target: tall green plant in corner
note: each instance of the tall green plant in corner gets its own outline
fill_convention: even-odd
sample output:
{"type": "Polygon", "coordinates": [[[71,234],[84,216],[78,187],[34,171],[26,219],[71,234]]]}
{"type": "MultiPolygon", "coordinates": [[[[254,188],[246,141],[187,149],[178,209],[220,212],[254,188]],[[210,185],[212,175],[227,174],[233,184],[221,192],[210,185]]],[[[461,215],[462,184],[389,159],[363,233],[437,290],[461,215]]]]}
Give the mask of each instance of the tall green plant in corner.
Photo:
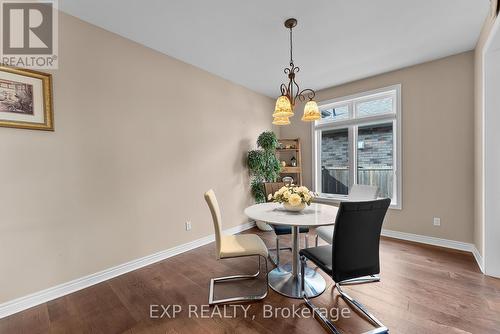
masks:
{"type": "Polygon", "coordinates": [[[257,143],[259,149],[248,151],[247,163],[251,176],[251,192],[257,203],[261,203],[266,202],[264,186],[264,182],[275,182],[281,169],[280,163],[276,156],[276,149],[279,144],[278,140],[274,132],[270,131],[266,131],[258,136],[257,143]]]}

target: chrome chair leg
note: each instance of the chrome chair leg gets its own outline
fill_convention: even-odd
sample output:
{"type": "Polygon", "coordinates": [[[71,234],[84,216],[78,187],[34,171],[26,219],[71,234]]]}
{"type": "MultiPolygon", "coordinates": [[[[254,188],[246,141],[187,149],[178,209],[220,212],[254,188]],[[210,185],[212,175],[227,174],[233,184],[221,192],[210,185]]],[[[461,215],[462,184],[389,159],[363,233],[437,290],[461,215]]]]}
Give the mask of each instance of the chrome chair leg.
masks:
{"type": "MultiPolygon", "coordinates": [[[[271,261],[275,266],[279,266],[280,264],[280,256],[279,251],[283,250],[287,250],[292,251],[292,247],[280,247],[279,242],[279,236],[276,236],[276,248],[268,248],[268,251],[273,252],[273,251],[277,254],[273,257],[270,252],[269,257],[271,261]]],[[[308,233],[304,233],[305,235],[305,248],[309,248],[309,238],[308,233]]],[[[317,240],[316,238],[316,242],[317,244],[317,240]]]]}
{"type": "Polygon", "coordinates": [[[267,295],[268,291],[268,270],[267,259],[263,257],[265,263],[266,273],[266,289],[264,293],[260,295],[248,296],[240,296],[222,299],[218,300],[214,299],[214,288],[215,284],[227,281],[238,280],[253,279],[258,277],[260,273],[261,261],[261,256],[259,255],[258,267],[258,271],[254,274],[235,275],[215,278],[210,279],[209,296],[209,305],[214,305],[223,303],[246,302],[256,301],[264,299],[267,295]]]}
{"type": "Polygon", "coordinates": [[[301,288],[302,296],[305,302],[307,307],[312,311],[315,318],[320,321],[324,328],[331,333],[336,334],[341,334],[329,319],[322,313],[320,309],[313,304],[307,297],[305,293],[305,268],[307,265],[307,261],[306,257],[302,256],[300,258],[301,267],[300,265],[301,275],[301,288]]]}
{"type": "MultiPolygon", "coordinates": [[[[382,333],[389,333],[388,328],[381,323],[375,316],[368,311],[364,305],[357,301],[342,290],[341,285],[344,285],[341,283],[336,283],[335,287],[336,287],[340,294],[343,299],[351,305],[356,308],[364,314],[370,321],[373,325],[377,327],[377,328],[371,331],[364,333],[366,334],[371,333],[369,334],[382,333]]],[[[351,282],[347,284],[352,284],[351,282]]],[[[352,280],[347,280],[350,281],[352,280]]],[[[359,284],[361,283],[356,283],[359,284]]]]}
{"type": "Polygon", "coordinates": [[[370,276],[365,276],[357,278],[350,279],[339,282],[338,284],[342,286],[345,285],[364,284],[364,283],[379,282],[380,280],[380,276],[378,275],[368,275],[370,276]]]}
{"type": "Polygon", "coordinates": [[[300,271],[301,277],[300,275],[301,281],[301,288],[302,296],[305,297],[305,268],[307,265],[307,260],[305,256],[300,256],[300,271]]]}
{"type": "Polygon", "coordinates": [[[279,241],[279,237],[276,237],[276,266],[279,266],[280,258],[280,250],[279,241]]]}
{"type": "MultiPolygon", "coordinates": [[[[377,328],[364,333],[365,334],[378,334],[389,333],[388,328],[384,325],[360,303],[351,297],[342,290],[341,285],[360,284],[370,282],[375,282],[380,280],[379,275],[372,275],[370,276],[362,277],[343,281],[335,284],[334,288],[337,288],[342,298],[351,305],[355,307],[363,313],[377,328]]],[[[313,313],[316,319],[320,321],[324,328],[331,333],[336,334],[341,334],[331,321],[308,299],[305,293],[305,277],[306,257],[302,256],[300,257],[301,285],[301,292],[306,305],[313,313]]]]}
{"type": "Polygon", "coordinates": [[[290,247],[280,247],[279,242],[279,236],[276,236],[276,248],[269,248],[268,251],[272,252],[273,250],[276,254],[274,257],[274,259],[270,252],[269,254],[269,258],[271,261],[275,266],[279,266],[280,260],[279,251],[282,250],[290,250],[291,252],[292,248],[290,247]]]}

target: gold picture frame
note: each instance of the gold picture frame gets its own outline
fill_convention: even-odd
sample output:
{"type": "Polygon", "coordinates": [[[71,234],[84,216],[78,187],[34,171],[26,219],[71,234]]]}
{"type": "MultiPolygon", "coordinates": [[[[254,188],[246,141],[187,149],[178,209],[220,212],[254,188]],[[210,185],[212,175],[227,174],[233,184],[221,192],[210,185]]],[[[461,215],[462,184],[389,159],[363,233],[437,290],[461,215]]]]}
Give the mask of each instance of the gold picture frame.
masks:
{"type": "Polygon", "coordinates": [[[9,67],[0,65],[0,127],[4,127],[51,131],[54,131],[54,125],[52,99],[52,78],[51,74],[25,69],[9,67]]]}

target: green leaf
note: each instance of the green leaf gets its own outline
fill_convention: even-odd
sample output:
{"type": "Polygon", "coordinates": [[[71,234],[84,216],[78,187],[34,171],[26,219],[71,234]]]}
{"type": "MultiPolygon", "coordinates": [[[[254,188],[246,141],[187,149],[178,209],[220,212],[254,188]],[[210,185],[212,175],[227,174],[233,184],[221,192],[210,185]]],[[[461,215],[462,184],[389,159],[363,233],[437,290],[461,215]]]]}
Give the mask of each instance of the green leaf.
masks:
{"type": "Polygon", "coordinates": [[[279,143],[275,133],[271,131],[267,131],[260,134],[257,140],[257,145],[267,151],[273,151],[278,147],[279,143]]]}
{"type": "Polygon", "coordinates": [[[265,194],[265,192],[263,184],[261,180],[257,178],[253,178],[251,184],[251,192],[255,199],[257,203],[262,203],[266,201],[265,194]]]}
{"type": "Polygon", "coordinates": [[[262,166],[265,164],[264,159],[264,152],[261,150],[253,150],[248,152],[247,163],[247,164],[249,168],[252,173],[259,174],[262,169],[262,166]]]}
{"type": "Polygon", "coordinates": [[[277,179],[281,170],[281,165],[276,156],[276,149],[279,143],[277,138],[273,131],[267,131],[258,136],[257,145],[263,149],[252,150],[248,152],[247,159],[247,164],[252,177],[251,182],[251,193],[257,203],[261,203],[266,201],[265,191],[263,183],[266,182],[276,182],[277,179]]]}

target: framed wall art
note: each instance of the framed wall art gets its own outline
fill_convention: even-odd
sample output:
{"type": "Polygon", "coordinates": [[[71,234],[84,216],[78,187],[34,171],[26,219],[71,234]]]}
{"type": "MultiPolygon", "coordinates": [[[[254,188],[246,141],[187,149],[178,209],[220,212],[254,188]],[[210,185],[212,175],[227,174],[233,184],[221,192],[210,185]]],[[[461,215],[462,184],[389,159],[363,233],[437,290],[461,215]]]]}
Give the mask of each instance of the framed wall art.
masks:
{"type": "Polygon", "coordinates": [[[52,79],[50,74],[24,69],[0,66],[0,126],[5,127],[54,131],[53,121],[52,98],[52,79]]]}

